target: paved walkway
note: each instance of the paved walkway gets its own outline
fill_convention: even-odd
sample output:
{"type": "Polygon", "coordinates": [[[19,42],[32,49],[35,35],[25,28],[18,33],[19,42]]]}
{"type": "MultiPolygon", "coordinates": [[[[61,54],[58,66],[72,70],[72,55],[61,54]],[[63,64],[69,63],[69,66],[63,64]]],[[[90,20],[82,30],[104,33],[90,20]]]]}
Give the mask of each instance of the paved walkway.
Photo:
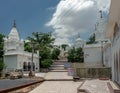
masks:
{"type": "Polygon", "coordinates": [[[107,86],[107,82],[111,82],[108,80],[104,80],[106,81],[96,79],[94,80],[86,80],[84,84],[82,85],[81,89],[86,89],[91,93],[110,93],[110,92],[107,86]]]}
{"type": "Polygon", "coordinates": [[[45,75],[45,79],[48,80],[54,80],[52,81],[46,81],[44,82],[39,86],[30,92],[31,93],[77,93],[77,90],[78,86],[82,84],[82,82],[76,82],[72,81],[74,79],[73,78],[72,76],[68,76],[68,72],[63,68],[63,63],[65,62],[59,62],[58,65],[56,61],[55,65],[52,65],[52,69],[51,71],[53,72],[49,72],[45,75]],[[71,80],[71,81],[67,81],[67,80],[71,80]],[[54,81],[55,80],[57,81],[54,81]]]}
{"type": "Polygon", "coordinates": [[[54,79],[58,80],[56,79],[67,79],[65,80],[70,79],[72,80],[74,78],[72,76],[68,76],[68,72],[48,72],[45,77],[46,80],[54,79]]]}
{"type": "MultiPolygon", "coordinates": [[[[72,80],[73,78],[72,76],[68,76],[68,72],[62,72],[62,70],[65,70],[63,69],[62,68],[60,73],[60,71],[58,72],[48,72],[47,74],[43,74],[43,76],[44,76],[46,80],[54,80],[52,81],[46,81],[44,82],[40,85],[30,92],[31,93],[77,93],[77,89],[83,82],[84,81],[73,82],[75,81],[68,81],[66,80],[70,79],[72,80]],[[62,82],[62,79],[66,79],[64,80],[62,82]]],[[[84,84],[79,88],[82,89],[86,89],[90,91],[92,93],[110,93],[108,88],[107,86],[107,82],[113,83],[112,82],[107,80],[108,81],[104,80],[106,81],[103,80],[95,79],[93,80],[86,80],[84,84]]],[[[52,68],[55,70],[58,70],[55,68],[60,67],[58,66],[56,67],[54,68],[56,69],[52,68]]],[[[113,84],[111,85],[115,87],[115,85],[113,84]]],[[[39,73],[38,76],[40,76],[39,73]]]]}
{"type": "Polygon", "coordinates": [[[83,82],[79,82],[67,81],[46,81],[42,83],[42,84],[32,91],[29,93],[77,93],[77,87],[83,82]]]}

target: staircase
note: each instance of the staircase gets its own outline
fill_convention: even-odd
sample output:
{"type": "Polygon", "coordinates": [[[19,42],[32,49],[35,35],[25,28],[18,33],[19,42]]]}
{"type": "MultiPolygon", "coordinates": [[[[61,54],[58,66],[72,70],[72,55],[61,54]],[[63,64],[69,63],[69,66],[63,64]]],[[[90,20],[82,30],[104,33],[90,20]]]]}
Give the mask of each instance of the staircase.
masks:
{"type": "Polygon", "coordinates": [[[68,62],[63,60],[56,60],[58,61],[54,61],[54,62],[49,69],[50,69],[46,76],[45,75],[45,80],[48,81],[73,81],[73,77],[68,75],[68,71],[69,70],[65,69],[65,64],[69,63],[68,62]]]}
{"type": "Polygon", "coordinates": [[[64,68],[64,64],[68,62],[64,60],[56,60],[58,61],[54,61],[54,62],[49,69],[50,69],[50,72],[66,72],[68,71],[64,68]]]}

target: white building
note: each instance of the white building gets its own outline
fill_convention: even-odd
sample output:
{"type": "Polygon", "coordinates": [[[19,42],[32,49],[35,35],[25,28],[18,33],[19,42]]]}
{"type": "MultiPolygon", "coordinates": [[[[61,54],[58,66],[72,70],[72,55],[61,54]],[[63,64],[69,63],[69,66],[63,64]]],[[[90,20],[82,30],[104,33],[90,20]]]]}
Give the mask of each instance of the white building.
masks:
{"type": "MultiPolygon", "coordinates": [[[[98,65],[98,64],[102,66],[106,65],[104,63],[104,58],[103,49],[106,43],[106,41],[107,41],[109,40],[105,39],[105,35],[106,25],[102,15],[102,13],[100,10],[100,18],[98,23],[96,27],[95,28],[95,42],[97,43],[93,44],[88,44],[84,45],[84,61],[85,63],[89,63],[98,65]]],[[[108,65],[110,64],[105,63],[108,65]]]]}
{"type": "Polygon", "coordinates": [[[111,43],[109,39],[107,43],[104,43],[103,50],[102,49],[103,53],[103,63],[105,66],[106,67],[112,67],[111,62],[112,61],[111,54],[112,53],[111,50],[111,43]]]}
{"type": "Polygon", "coordinates": [[[90,45],[85,45],[84,48],[83,52],[84,50],[84,63],[91,64],[101,65],[102,67],[102,57],[101,44],[88,44],[90,45]]]}
{"type": "Polygon", "coordinates": [[[4,61],[6,68],[7,71],[12,70],[18,69],[22,69],[23,71],[27,71],[31,70],[31,69],[35,71],[39,71],[39,55],[35,54],[33,54],[33,63],[32,60],[32,53],[26,52],[24,50],[24,41],[22,40],[20,40],[19,34],[16,28],[16,24],[14,21],[14,24],[8,36],[9,37],[4,38],[4,52],[5,50],[4,55],[4,61]]]}
{"type": "Polygon", "coordinates": [[[96,24],[95,29],[95,41],[98,42],[103,41],[105,39],[105,35],[106,25],[105,21],[102,15],[102,11],[100,11],[100,18],[98,23],[96,24]]]}
{"type": "Polygon", "coordinates": [[[75,41],[74,45],[72,45],[76,48],[81,48],[79,47],[83,48],[84,46],[84,42],[85,44],[84,40],[81,39],[79,35],[75,41]]]}
{"type": "Polygon", "coordinates": [[[120,86],[120,0],[111,0],[111,4],[109,16],[107,28],[106,32],[106,36],[109,40],[110,38],[111,44],[112,45],[107,48],[110,49],[111,49],[111,56],[109,56],[109,60],[111,57],[112,72],[112,80],[116,81],[120,86]]]}

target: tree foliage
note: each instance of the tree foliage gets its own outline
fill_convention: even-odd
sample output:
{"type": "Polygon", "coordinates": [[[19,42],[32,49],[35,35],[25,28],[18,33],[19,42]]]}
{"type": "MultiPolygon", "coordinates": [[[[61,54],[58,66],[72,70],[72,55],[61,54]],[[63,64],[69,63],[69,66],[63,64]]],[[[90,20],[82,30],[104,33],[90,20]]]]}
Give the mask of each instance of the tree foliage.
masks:
{"type": "Polygon", "coordinates": [[[35,45],[34,46],[35,51],[38,50],[39,50],[40,58],[41,58],[40,61],[43,61],[47,59],[51,59],[51,49],[53,46],[54,40],[56,39],[52,38],[51,32],[46,33],[38,32],[33,32],[31,37],[30,35],[28,38],[28,39],[30,42],[25,44],[25,50],[26,50],[30,52],[31,52],[32,49],[31,44],[31,43],[35,45]]]}
{"type": "Polygon", "coordinates": [[[62,44],[61,47],[65,50],[67,49],[65,48],[69,45],[66,44],[62,44]]]}
{"type": "Polygon", "coordinates": [[[50,59],[46,59],[41,62],[41,66],[44,68],[46,68],[50,67],[50,65],[54,62],[50,59]]]}
{"type": "Polygon", "coordinates": [[[57,57],[60,55],[60,49],[56,48],[54,48],[51,55],[51,58],[55,60],[60,58],[57,57]]]}
{"type": "Polygon", "coordinates": [[[4,45],[3,41],[4,42],[3,38],[6,37],[4,35],[0,33],[0,71],[4,68],[3,57],[4,53],[3,55],[4,51],[3,50],[3,43],[4,45]]]}
{"type": "Polygon", "coordinates": [[[84,62],[83,52],[82,48],[75,48],[73,47],[72,49],[68,51],[68,61],[71,62],[80,62],[80,63],[84,62]]]}
{"type": "Polygon", "coordinates": [[[91,44],[95,43],[95,34],[93,34],[93,35],[89,37],[89,40],[85,43],[87,44],[91,44]]]}
{"type": "Polygon", "coordinates": [[[42,50],[49,48],[47,47],[52,47],[52,45],[55,39],[53,38],[52,37],[50,32],[46,33],[38,32],[33,32],[31,37],[30,35],[28,38],[29,42],[26,42],[25,45],[25,50],[29,51],[32,50],[31,43],[34,43],[34,46],[35,50],[44,51],[42,50]]]}
{"type": "MultiPolygon", "coordinates": [[[[55,39],[53,38],[52,37],[51,32],[46,33],[38,32],[33,32],[31,37],[28,37],[28,38],[31,42],[35,42],[36,44],[37,46],[38,44],[38,48],[43,47],[48,47],[53,44],[53,43],[55,39]]],[[[36,46],[36,48],[37,48],[37,47],[36,46]]]]}
{"type": "Polygon", "coordinates": [[[50,59],[51,59],[51,49],[49,48],[44,48],[44,50],[42,50],[39,52],[41,59],[41,60],[50,59]]]}
{"type": "Polygon", "coordinates": [[[24,50],[30,52],[32,52],[32,48],[30,44],[30,42],[24,42],[24,50]]]}
{"type": "Polygon", "coordinates": [[[5,36],[4,35],[0,33],[0,58],[4,57],[3,56],[3,44],[4,40],[3,39],[5,36]]]}
{"type": "Polygon", "coordinates": [[[0,59],[0,71],[2,71],[5,66],[5,65],[2,59],[0,59]]]}

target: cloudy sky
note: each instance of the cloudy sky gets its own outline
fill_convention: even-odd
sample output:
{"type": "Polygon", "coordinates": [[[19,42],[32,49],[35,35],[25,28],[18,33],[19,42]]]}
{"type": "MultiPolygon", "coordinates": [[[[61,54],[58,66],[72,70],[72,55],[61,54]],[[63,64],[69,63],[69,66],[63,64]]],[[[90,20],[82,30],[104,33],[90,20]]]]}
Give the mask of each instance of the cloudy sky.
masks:
{"type": "Polygon", "coordinates": [[[94,30],[94,27],[96,23],[99,19],[100,14],[99,11],[102,10],[104,15],[105,20],[106,19],[109,12],[110,0],[61,0],[58,4],[56,8],[56,10],[53,15],[51,19],[46,25],[46,26],[50,26],[54,29],[53,36],[56,37],[56,44],[65,43],[71,43],[74,38],[72,37],[77,37],[79,33],[81,38],[86,40],[94,30]]]}
{"type": "Polygon", "coordinates": [[[56,39],[55,44],[69,43],[70,44],[80,33],[80,37],[83,39],[87,40],[92,32],[94,31],[94,27],[96,23],[99,19],[99,10],[102,10],[105,20],[107,20],[108,14],[109,12],[110,0],[0,0],[0,32],[6,35],[9,33],[12,27],[13,21],[15,19],[17,23],[17,27],[19,31],[21,38],[25,39],[26,38],[33,32],[47,32],[52,31],[53,33],[53,37],[57,38],[56,39]]]}

